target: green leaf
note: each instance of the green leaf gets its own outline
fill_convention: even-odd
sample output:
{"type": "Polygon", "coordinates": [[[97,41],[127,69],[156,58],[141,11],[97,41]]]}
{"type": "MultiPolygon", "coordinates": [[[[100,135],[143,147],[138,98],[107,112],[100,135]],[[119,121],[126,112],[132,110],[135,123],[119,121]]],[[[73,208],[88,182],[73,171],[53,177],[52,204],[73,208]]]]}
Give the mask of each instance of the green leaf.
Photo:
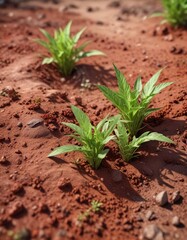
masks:
{"type": "Polygon", "coordinates": [[[154,132],[151,133],[147,132],[148,133],[147,136],[143,136],[142,138],[142,135],[139,137],[141,141],[141,137],[145,143],[146,142],[153,140],[154,141],[168,142],[167,143],[175,144],[174,143],[172,140],[160,133],[154,132]]]}
{"type": "Polygon", "coordinates": [[[79,46],[78,48],[75,49],[77,51],[77,53],[79,53],[82,58],[82,54],[85,53],[83,51],[85,47],[91,43],[91,41],[84,42],[83,44],[79,46]],[[82,53],[81,52],[82,52],[82,53]],[[80,53],[81,53],[81,54],[80,53]]]}
{"type": "MultiPolygon", "coordinates": [[[[78,47],[76,47],[78,41],[85,28],[82,29],[77,33],[73,36],[71,36],[71,27],[72,21],[71,21],[65,26],[64,30],[60,28],[54,31],[54,36],[51,36],[46,30],[42,29],[40,30],[42,33],[47,39],[47,41],[42,40],[40,39],[36,39],[35,42],[36,42],[47,49],[50,55],[53,59],[53,62],[58,66],[59,70],[65,77],[71,74],[74,68],[76,63],[82,58],[87,57],[98,55],[105,55],[101,51],[95,50],[88,51],[84,51],[84,48],[91,42],[86,42],[81,45],[78,47]]],[[[50,59],[42,61],[45,63],[50,63],[50,59]]]]}
{"type": "Polygon", "coordinates": [[[99,160],[100,159],[104,159],[109,151],[109,149],[105,149],[99,154],[98,155],[99,160]]]}
{"type": "Polygon", "coordinates": [[[139,94],[142,90],[142,83],[140,75],[136,80],[134,86],[134,90],[138,92],[139,94]]]}
{"type": "Polygon", "coordinates": [[[80,135],[84,134],[83,133],[83,130],[78,126],[76,124],[63,122],[61,123],[67,126],[73,130],[80,135]]]}
{"type": "Polygon", "coordinates": [[[40,30],[45,37],[51,42],[55,42],[53,38],[46,30],[42,29],[40,29],[40,30]]]}
{"type": "Polygon", "coordinates": [[[102,143],[105,145],[106,144],[110,141],[115,139],[115,136],[111,135],[113,136],[109,136],[104,139],[102,143]]]}
{"type": "Polygon", "coordinates": [[[145,117],[154,112],[158,110],[160,110],[160,108],[149,108],[145,111],[145,115],[144,113],[145,117]]]}
{"type": "Polygon", "coordinates": [[[48,43],[43,40],[39,39],[34,39],[35,42],[48,49],[48,43]]]}
{"type": "Polygon", "coordinates": [[[75,116],[75,117],[79,124],[82,129],[88,133],[91,133],[92,126],[88,117],[83,111],[75,106],[72,105],[71,108],[75,116]]]}
{"type": "Polygon", "coordinates": [[[84,52],[81,57],[83,58],[84,57],[89,57],[99,55],[104,55],[106,54],[101,51],[97,50],[92,50],[90,51],[84,52]]]}
{"type": "Polygon", "coordinates": [[[122,75],[122,71],[121,73],[118,68],[114,65],[114,69],[116,74],[116,77],[118,81],[119,91],[122,95],[126,95],[126,98],[129,98],[130,92],[130,87],[125,78],[123,74],[122,75]]]}
{"type": "Polygon", "coordinates": [[[51,58],[44,58],[42,62],[42,64],[50,64],[54,62],[54,60],[51,56],[51,58]]]}
{"type": "Polygon", "coordinates": [[[111,119],[108,120],[109,122],[108,128],[104,131],[104,136],[105,138],[109,136],[113,131],[116,125],[119,121],[121,116],[120,115],[116,115],[116,116],[111,118],[111,119]]]}
{"type": "Polygon", "coordinates": [[[165,82],[167,83],[162,83],[156,86],[155,87],[153,91],[154,96],[155,95],[159,93],[160,91],[169,86],[174,83],[172,82],[165,82]]]}
{"type": "Polygon", "coordinates": [[[66,153],[74,151],[81,151],[81,147],[80,146],[72,145],[65,145],[60,147],[59,147],[53,150],[48,156],[48,157],[52,157],[63,153],[66,153]]]}
{"type": "Polygon", "coordinates": [[[151,78],[145,85],[143,89],[143,97],[145,98],[151,95],[154,89],[154,85],[155,85],[159,77],[162,70],[163,69],[159,70],[156,74],[154,74],[151,78]]]}
{"type": "Polygon", "coordinates": [[[119,94],[104,86],[98,85],[98,88],[101,90],[108,100],[110,100],[113,104],[115,106],[120,110],[122,111],[125,110],[123,111],[128,111],[128,109],[124,103],[123,99],[119,96],[119,94]]]}
{"type": "Polygon", "coordinates": [[[73,38],[73,40],[76,44],[80,38],[82,34],[85,30],[87,28],[85,28],[81,29],[73,38]]]}
{"type": "Polygon", "coordinates": [[[64,33],[68,38],[70,36],[70,32],[72,23],[72,21],[68,22],[68,23],[64,29],[64,33]]]}

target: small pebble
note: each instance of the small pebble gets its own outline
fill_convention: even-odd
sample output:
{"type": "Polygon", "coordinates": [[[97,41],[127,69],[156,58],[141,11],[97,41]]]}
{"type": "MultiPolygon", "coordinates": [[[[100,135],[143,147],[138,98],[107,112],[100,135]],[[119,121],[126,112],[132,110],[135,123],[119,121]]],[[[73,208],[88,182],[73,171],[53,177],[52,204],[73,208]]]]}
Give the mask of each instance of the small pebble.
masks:
{"type": "Polygon", "coordinates": [[[3,164],[1,165],[8,163],[8,161],[5,155],[3,155],[0,160],[0,164],[3,164]]]}
{"type": "Polygon", "coordinates": [[[168,203],[168,195],[166,191],[161,191],[163,192],[158,193],[155,198],[156,203],[160,206],[163,206],[168,203]]]}
{"type": "Polygon", "coordinates": [[[155,224],[150,224],[152,225],[148,225],[144,228],[143,233],[143,239],[148,240],[164,240],[164,235],[160,228],[155,224]]]}
{"type": "Polygon", "coordinates": [[[172,201],[171,199],[172,203],[177,203],[181,198],[180,191],[176,191],[172,193],[172,201]]]}
{"type": "Polygon", "coordinates": [[[23,126],[22,122],[18,122],[17,126],[21,128],[22,126],[23,128],[23,126]]]}
{"type": "Polygon", "coordinates": [[[156,219],[155,213],[153,211],[149,210],[148,209],[148,213],[147,211],[145,218],[146,216],[146,219],[150,221],[156,219]]]}
{"type": "Polygon", "coordinates": [[[180,218],[178,216],[174,216],[172,219],[172,225],[176,227],[179,227],[181,224],[180,218]]]}

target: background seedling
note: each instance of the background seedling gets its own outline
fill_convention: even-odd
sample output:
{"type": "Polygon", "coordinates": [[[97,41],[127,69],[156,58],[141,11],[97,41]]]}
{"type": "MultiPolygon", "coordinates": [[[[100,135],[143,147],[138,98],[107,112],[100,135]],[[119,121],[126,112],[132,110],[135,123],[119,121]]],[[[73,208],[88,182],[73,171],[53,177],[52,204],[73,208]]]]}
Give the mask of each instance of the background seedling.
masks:
{"type": "Polygon", "coordinates": [[[119,122],[117,125],[117,128],[113,131],[115,131],[116,137],[115,141],[119,147],[120,153],[124,161],[128,162],[130,160],[135,156],[136,156],[136,152],[137,150],[141,145],[142,144],[149,141],[158,141],[170,143],[174,143],[172,140],[161,134],[156,132],[146,132],[141,135],[138,137],[133,136],[133,138],[131,138],[123,122],[119,122]]]}
{"type": "Polygon", "coordinates": [[[75,64],[81,59],[87,57],[98,55],[104,55],[104,53],[100,51],[96,50],[84,51],[85,47],[91,42],[86,42],[81,45],[77,48],[77,44],[81,36],[85,29],[86,28],[84,28],[78,32],[78,33],[73,36],[71,36],[71,26],[72,22],[70,21],[63,30],[60,28],[54,32],[54,37],[49,34],[46,30],[42,29],[41,30],[42,34],[47,38],[47,41],[42,40],[40,39],[36,39],[35,41],[42,46],[47,49],[50,55],[50,57],[46,57],[44,58],[42,63],[45,64],[55,63],[58,67],[61,73],[65,76],[67,76],[71,74],[73,69],[75,68],[75,64]]]}
{"type": "Polygon", "coordinates": [[[100,121],[97,126],[93,126],[90,121],[87,115],[81,110],[75,106],[71,106],[71,108],[79,125],[71,123],[67,123],[63,122],[63,124],[67,126],[73,130],[74,134],[69,135],[77,140],[81,146],[73,145],[65,145],[57,148],[48,155],[48,157],[56,156],[56,155],[69,152],[76,151],[82,152],[88,162],[93,168],[97,169],[100,165],[102,161],[108,153],[109,149],[105,149],[105,145],[116,136],[111,135],[116,125],[120,118],[119,115],[109,118],[107,117],[100,121]]]}
{"type": "Polygon", "coordinates": [[[149,105],[153,97],[166,87],[172,84],[171,82],[164,83],[158,84],[160,85],[155,85],[160,75],[161,70],[151,77],[151,79],[146,83],[144,87],[142,85],[141,77],[138,77],[135,82],[133,89],[131,89],[124,76],[117,68],[114,64],[116,76],[118,81],[119,92],[116,92],[110,89],[105,86],[98,86],[100,90],[101,90],[108,100],[110,100],[113,104],[119,111],[122,116],[123,120],[125,121],[127,130],[131,137],[136,135],[136,134],[140,129],[145,118],[151,113],[159,109],[149,108],[149,105]]]}
{"type": "Polygon", "coordinates": [[[162,0],[162,4],[164,9],[164,12],[162,13],[156,13],[152,15],[153,17],[156,16],[161,16],[165,18],[162,22],[162,23],[169,22],[171,25],[176,26],[183,26],[183,27],[187,26],[187,0],[162,0]]]}
{"type": "Polygon", "coordinates": [[[92,200],[91,205],[91,207],[85,211],[86,212],[80,214],[78,217],[78,221],[79,221],[81,222],[86,220],[89,216],[91,212],[95,212],[93,213],[99,212],[101,207],[103,204],[100,202],[96,200],[92,200]]]}

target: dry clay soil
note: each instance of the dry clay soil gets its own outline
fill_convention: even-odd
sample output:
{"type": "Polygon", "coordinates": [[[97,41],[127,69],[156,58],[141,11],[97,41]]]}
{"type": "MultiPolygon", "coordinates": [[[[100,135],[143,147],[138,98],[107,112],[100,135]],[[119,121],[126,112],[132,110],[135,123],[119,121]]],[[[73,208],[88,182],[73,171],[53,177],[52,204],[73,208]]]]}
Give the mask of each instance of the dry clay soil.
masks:
{"type": "Polygon", "coordinates": [[[160,25],[160,18],[146,18],[155,10],[161,10],[161,6],[155,1],[129,1],[113,2],[101,0],[96,1],[63,1],[56,4],[49,2],[41,3],[32,1],[20,4],[19,7],[9,6],[0,9],[0,170],[0,239],[51,239],[55,240],[66,239],[103,239],[108,240],[133,239],[146,239],[146,228],[150,235],[147,239],[187,240],[187,161],[186,154],[187,132],[186,128],[187,102],[187,31],[183,29],[175,29],[166,24],[160,25]],[[82,155],[78,153],[71,153],[50,159],[46,156],[56,147],[68,143],[75,143],[66,135],[72,132],[68,128],[63,126],[61,122],[76,122],[69,106],[75,105],[83,109],[95,124],[108,114],[118,113],[97,88],[96,84],[102,84],[117,90],[117,83],[114,73],[112,62],[125,74],[128,81],[132,87],[137,76],[141,75],[144,83],[158,70],[165,67],[158,82],[172,81],[173,84],[156,96],[151,103],[152,107],[161,108],[145,120],[143,131],[147,130],[160,132],[175,141],[176,145],[161,144],[155,141],[144,144],[140,149],[140,156],[129,163],[124,163],[114,142],[108,145],[110,151],[98,170],[93,170],[85,161],[82,155]],[[73,20],[72,34],[86,26],[87,28],[81,39],[81,43],[88,40],[92,41],[88,48],[101,50],[106,53],[105,57],[101,56],[84,59],[78,64],[71,77],[64,79],[54,65],[41,65],[41,55],[46,54],[45,50],[32,40],[42,36],[38,28],[43,28],[53,33],[54,29],[65,26],[69,20],[73,20]],[[155,204],[154,196],[162,191],[168,191],[168,203],[162,207],[155,204]],[[89,211],[89,216],[84,217],[90,208],[93,199],[103,203],[98,212],[89,211]],[[173,195],[176,191],[180,191],[180,199],[173,204],[173,195]],[[174,216],[180,217],[180,225],[171,222],[174,216]],[[21,233],[22,238],[8,237],[11,233],[21,233]],[[150,226],[155,228],[155,235],[150,233],[150,226]]]}

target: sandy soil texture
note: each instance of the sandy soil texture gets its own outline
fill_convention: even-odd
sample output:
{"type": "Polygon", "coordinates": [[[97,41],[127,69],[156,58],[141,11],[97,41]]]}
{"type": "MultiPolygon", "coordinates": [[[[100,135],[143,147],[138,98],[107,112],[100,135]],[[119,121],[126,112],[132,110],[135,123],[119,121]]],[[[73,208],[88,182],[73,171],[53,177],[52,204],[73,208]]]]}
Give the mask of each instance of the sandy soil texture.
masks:
{"type": "Polygon", "coordinates": [[[140,239],[187,240],[187,130],[186,126],[187,104],[187,29],[175,29],[166,24],[160,26],[160,19],[147,17],[154,12],[162,9],[158,1],[133,1],[81,0],[73,1],[64,0],[60,1],[29,1],[14,5],[10,4],[0,8],[0,239],[32,240],[43,239],[47,240],[76,239],[133,240],[140,239]],[[75,105],[84,110],[89,116],[93,123],[97,123],[108,114],[115,114],[116,110],[97,88],[96,84],[102,84],[117,90],[117,83],[113,68],[113,62],[123,72],[132,87],[138,74],[142,76],[144,84],[158,70],[165,67],[158,83],[169,81],[174,83],[154,98],[151,106],[160,109],[145,120],[144,130],[159,132],[171,138],[176,144],[175,146],[151,141],[141,146],[139,157],[126,164],[122,159],[114,142],[109,144],[109,153],[98,170],[94,170],[89,166],[80,153],[70,153],[50,159],[46,156],[56,147],[68,143],[75,143],[66,135],[72,132],[60,122],[76,122],[69,106],[75,105]],[[86,26],[87,28],[80,42],[92,40],[88,48],[101,50],[106,53],[106,57],[96,56],[81,60],[70,77],[64,78],[54,65],[42,65],[41,55],[47,52],[33,40],[43,36],[38,29],[43,28],[53,33],[54,29],[65,26],[69,20],[73,21],[72,34],[86,26]],[[155,196],[165,190],[169,198],[165,205],[161,207],[155,201],[155,196]],[[94,199],[102,203],[99,212],[92,211],[85,217],[94,199]]]}

